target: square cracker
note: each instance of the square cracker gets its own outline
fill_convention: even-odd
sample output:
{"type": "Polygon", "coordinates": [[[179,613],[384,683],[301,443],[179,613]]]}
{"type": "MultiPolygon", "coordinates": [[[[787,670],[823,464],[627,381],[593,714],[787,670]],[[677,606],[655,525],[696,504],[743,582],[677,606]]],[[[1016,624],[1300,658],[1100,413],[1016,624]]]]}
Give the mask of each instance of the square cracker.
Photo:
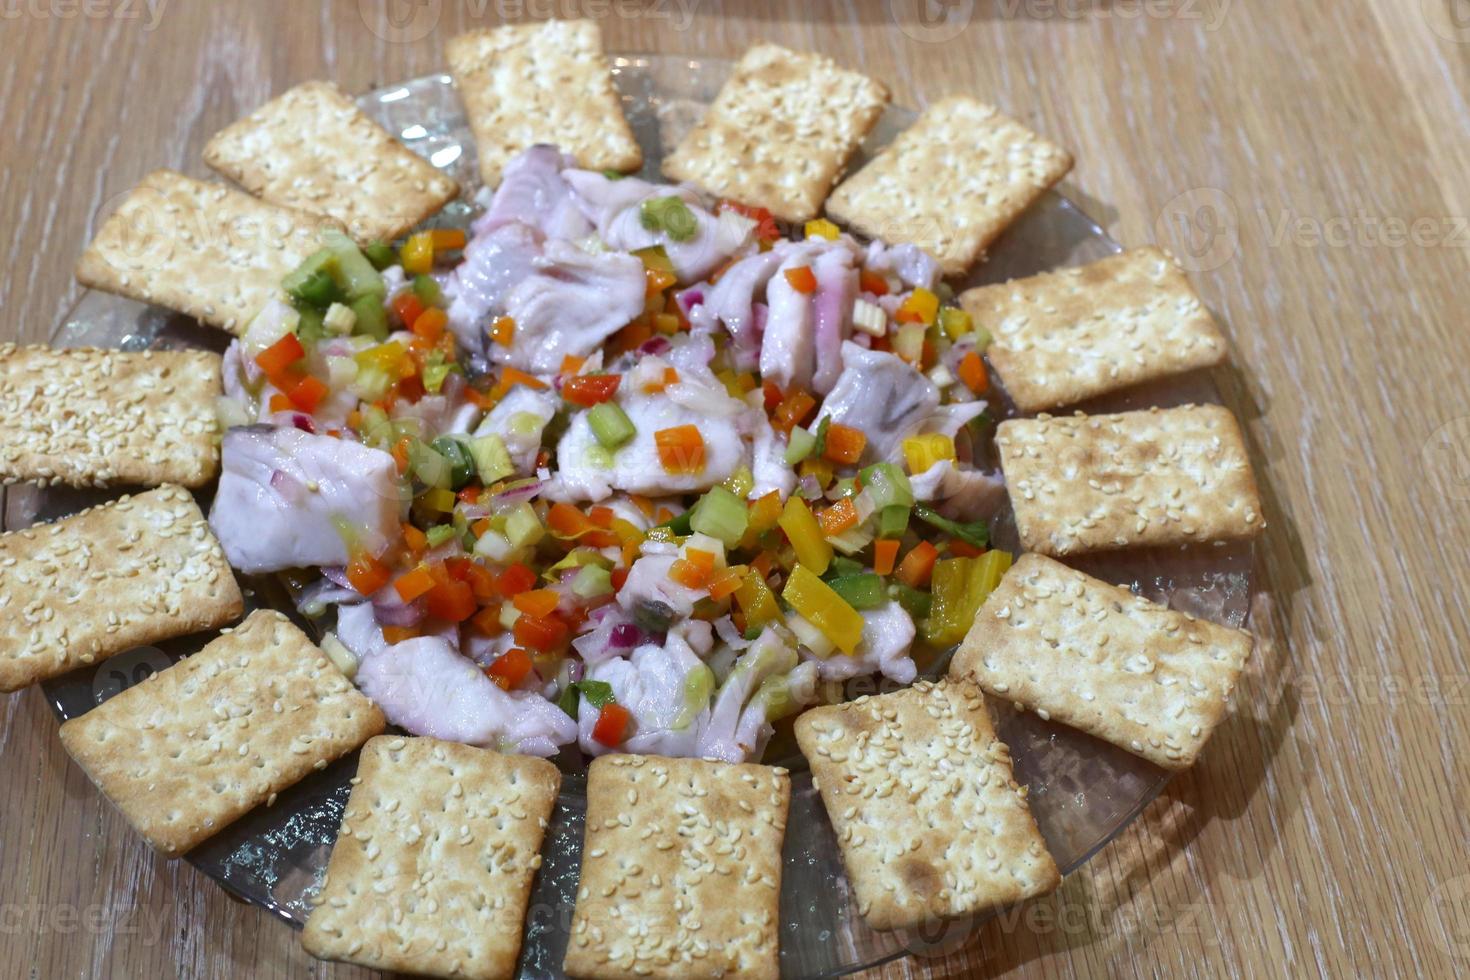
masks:
{"type": "Polygon", "coordinates": [[[998,426],[996,441],[1023,548],[1056,557],[1137,546],[1172,545],[1251,538],[1264,528],[1257,487],[1238,424],[1228,409],[1213,404],[1100,415],[1007,420],[998,426]]]}
{"type": "Polygon", "coordinates": [[[1027,208],[1071,169],[1072,159],[1068,152],[991,106],[966,97],[949,97],[930,106],[910,128],[834,191],[827,203],[828,214],[866,235],[894,243],[913,243],[937,257],[946,275],[960,275],[982,257],[990,244],[1027,208]]]}
{"type": "Polygon", "coordinates": [[[340,227],[333,219],[273,205],[221,185],[197,181],[169,170],[157,170],[144,179],[104,223],[77,263],[76,278],[84,285],[173,309],[241,335],[254,315],[272,298],[284,298],[280,280],[320,247],[321,230],[340,227]]]}
{"type": "Polygon", "coordinates": [[[950,675],[971,678],[989,693],[1110,742],[1171,770],[1189,767],[1227,709],[1229,696],[1253,646],[1250,634],[1193,618],[1034,553],[1022,556],[987,599],[952,662],[950,675]]]}
{"type": "Polygon", "coordinates": [[[439,210],[459,193],[458,183],[394,138],[331,82],[313,81],[297,86],[216,134],[204,148],[205,163],[265,200],[295,209],[329,215],[343,223],[357,242],[392,241],[439,210]]]}
{"type": "Polygon", "coordinates": [[[320,894],[302,935],[302,944],[311,955],[384,970],[489,980],[514,976],[533,878],[541,863],[539,851],[560,782],[559,769],[546,760],[431,739],[379,736],[366,743],[320,894]]]}
{"type": "Polygon", "coordinates": [[[138,646],[220,626],[242,615],[243,597],[220,546],[190,493],[180,487],[167,486],[98,506],[60,520],[0,535],[0,647],[0,691],[10,692],[138,646]]]}
{"type": "Polygon", "coordinates": [[[795,732],[834,828],[860,913],[873,929],[891,930],[982,912],[1053,891],[1061,878],[1028,809],[1024,791],[1014,781],[1008,747],[997,738],[982,692],[971,681],[949,679],[938,683],[922,682],[897,692],[809,710],[797,718],[795,732]]]}
{"type": "Polygon", "coordinates": [[[994,336],[986,354],[1019,409],[1032,413],[1083,400],[1146,381],[1220,363],[1226,357],[1226,345],[1212,317],[1168,252],[1150,246],[1131,250],[1088,265],[967,290],[959,297],[965,310],[994,336]]]}
{"type": "Polygon", "coordinates": [[[749,48],[701,120],[662,163],[662,173],[673,179],[692,182],[713,194],[748,205],[768,208],[774,216],[786,221],[802,221],[815,217],[840,172],[882,113],[890,95],[881,82],[842,68],[826,57],[767,44],[749,48]]]}
{"type": "Polygon", "coordinates": [[[580,881],[564,970],[573,977],[595,978],[778,977],[781,858],[791,784],[786,770],[758,765],[632,755],[608,755],[593,761],[588,774],[588,804],[580,881]]]}
{"type": "Polygon", "coordinates": [[[35,346],[22,347],[0,343],[0,481],[86,486],[179,484],[193,488],[211,481],[218,471],[220,445],[215,401],[222,393],[221,356],[207,351],[153,351],[131,352],[85,348],[61,350],[35,346]]]}
{"type": "Polygon", "coordinates": [[[625,118],[603,51],[601,30],[595,21],[585,19],[500,26],[461,34],[447,41],[446,52],[455,86],[465,106],[478,151],[480,173],[486,186],[498,185],[504,165],[518,153],[536,144],[551,144],[575,157],[579,165],[588,169],[630,171],[642,166],[642,153],[625,118]]]}
{"type": "Polygon", "coordinates": [[[258,805],[273,803],[277,793],[357,747],[384,728],[384,715],[280,612],[262,609],[194,654],[60,727],[64,748],[152,846],[169,857],[185,853],[258,805]]]}

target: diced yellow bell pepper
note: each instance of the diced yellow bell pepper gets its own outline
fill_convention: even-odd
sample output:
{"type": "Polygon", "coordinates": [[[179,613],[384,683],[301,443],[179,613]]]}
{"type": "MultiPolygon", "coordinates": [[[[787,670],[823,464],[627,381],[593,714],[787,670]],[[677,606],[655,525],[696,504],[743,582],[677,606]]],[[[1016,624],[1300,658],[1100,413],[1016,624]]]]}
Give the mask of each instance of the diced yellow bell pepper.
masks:
{"type": "Polygon", "coordinates": [[[834,465],[825,458],[809,457],[801,462],[798,468],[798,473],[802,476],[814,476],[821,487],[825,490],[832,484],[835,474],[834,465]]]}
{"type": "Polygon", "coordinates": [[[400,253],[400,261],[405,272],[411,275],[427,275],[432,271],[434,258],[433,236],[431,232],[420,232],[409,236],[400,253]]]}
{"type": "Polygon", "coordinates": [[[853,653],[861,640],[864,620],[861,615],[815,574],[803,564],[798,564],[792,572],[782,593],[783,599],[797,612],[820,631],[846,654],[853,653]]]}
{"type": "Polygon", "coordinates": [[[941,460],[953,460],[957,458],[953,439],[941,433],[930,433],[905,438],[902,445],[905,458],[910,474],[918,474],[922,473],[941,460]]]}
{"type": "Polygon", "coordinates": [[[829,240],[836,240],[839,235],[839,228],[830,221],[824,218],[807,221],[805,227],[806,238],[821,238],[829,240]]]}
{"type": "Polygon", "coordinates": [[[832,546],[825,538],[818,522],[805,502],[793,495],[788,500],[778,522],[792,545],[799,562],[819,575],[825,573],[833,556],[832,546]]]}
{"type": "Polygon", "coordinates": [[[782,617],[779,605],[765,580],[759,572],[752,570],[746,575],[734,594],[735,599],[745,616],[747,628],[760,628],[773,621],[780,621],[782,617]]]}
{"type": "Polygon", "coordinates": [[[449,489],[434,488],[424,492],[422,499],[424,506],[432,510],[444,513],[448,513],[453,511],[457,500],[456,495],[449,489]]]}
{"type": "Polygon", "coordinates": [[[924,637],[935,646],[946,646],[958,643],[965,637],[981,606],[998,584],[1011,563],[1011,556],[1008,552],[992,550],[979,557],[941,560],[934,565],[931,582],[932,605],[930,615],[924,624],[924,637]]]}
{"type": "Polygon", "coordinates": [[[926,325],[934,323],[939,307],[939,298],[935,293],[923,287],[918,287],[908,296],[899,307],[897,318],[902,322],[908,321],[911,317],[926,325]]]}
{"type": "Polygon", "coordinates": [[[956,341],[973,330],[973,323],[969,314],[965,311],[956,307],[947,307],[940,311],[940,325],[950,340],[956,341]]]}

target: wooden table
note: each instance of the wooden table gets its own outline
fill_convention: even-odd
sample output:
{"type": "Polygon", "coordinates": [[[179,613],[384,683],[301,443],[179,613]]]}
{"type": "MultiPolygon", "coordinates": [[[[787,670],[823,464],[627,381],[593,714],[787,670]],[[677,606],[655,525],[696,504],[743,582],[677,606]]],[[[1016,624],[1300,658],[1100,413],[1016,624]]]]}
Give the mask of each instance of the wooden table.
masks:
{"type": "MultiPolygon", "coordinates": [[[[1228,402],[1246,424],[1271,524],[1258,558],[1257,649],[1232,716],[1195,769],[1176,779],[1145,815],[1050,897],[941,953],[899,961],[872,976],[1357,972],[1436,975],[1470,969],[1470,864],[1467,859],[1466,703],[1470,701],[1470,609],[1462,584],[1470,569],[1470,416],[1466,173],[1470,171],[1470,26],[1443,1],[1242,4],[1224,0],[950,0],[923,18],[919,2],[723,5],[710,0],[481,2],[463,13],[435,0],[387,0],[399,26],[383,27],[381,0],[336,4],[142,4],[140,0],[10,0],[0,5],[0,236],[0,337],[43,340],[79,293],[69,271],[104,205],[155,166],[194,168],[207,136],[272,94],[307,78],[332,77],[352,91],[443,68],[442,42],[462,26],[492,23],[500,13],[578,11],[601,17],[609,49],[733,55],[757,39],[820,50],[889,82],[898,101],[917,106],[954,91],[992,99],[1074,150],[1079,164],[1062,187],[1125,244],[1156,241],[1178,252],[1233,339],[1234,366],[1220,375],[1228,402]]],[[[186,864],[157,860],[105,805],[61,749],[49,708],[35,690],[0,700],[0,751],[7,795],[0,831],[0,960],[14,976],[360,976],[362,971],[312,966],[288,927],[233,900],[186,864]]]]}

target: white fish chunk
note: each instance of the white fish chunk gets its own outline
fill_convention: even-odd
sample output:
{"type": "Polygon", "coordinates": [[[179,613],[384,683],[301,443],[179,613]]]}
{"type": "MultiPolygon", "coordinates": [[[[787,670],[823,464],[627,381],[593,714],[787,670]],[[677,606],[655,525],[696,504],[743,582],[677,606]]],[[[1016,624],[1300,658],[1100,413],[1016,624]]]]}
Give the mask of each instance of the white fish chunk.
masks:
{"type": "Polygon", "coordinates": [[[487,341],[487,328],[494,318],[505,313],[507,296],[513,287],[531,277],[542,252],[540,233],[533,226],[517,221],[506,221],[476,234],[466,243],[461,264],[443,282],[443,292],[448,301],[447,314],[450,327],[460,345],[472,354],[483,358],[487,341]]]}
{"type": "Polygon", "coordinates": [[[698,620],[682,623],[668,633],[663,644],[644,644],[635,649],[628,658],[608,659],[589,668],[588,677],[611,685],[616,701],[633,715],[632,735],[614,750],[593,739],[592,733],[600,712],[583,696],[579,704],[577,727],[579,746],[590,755],[599,755],[613,750],[678,757],[694,755],[699,735],[709,716],[709,697],[714,688],[713,675],[699,657],[713,645],[710,624],[698,620]]]}
{"type": "Polygon", "coordinates": [[[487,415],[475,432],[477,437],[493,433],[501,438],[518,473],[522,475],[534,475],[536,458],[541,448],[544,429],[558,411],[559,399],[551,389],[539,390],[523,385],[516,385],[509,390],[487,415]]]}
{"type": "Polygon", "coordinates": [[[388,720],[414,734],[496,748],[502,751],[549,756],[576,738],[576,724],[566,713],[536,692],[506,692],[487,677],[477,665],[454,650],[450,643],[440,637],[418,637],[385,647],[369,655],[360,665],[355,681],[365,694],[380,706],[388,720]]]}
{"type": "Polygon", "coordinates": [[[818,418],[829,417],[834,421],[863,430],[867,437],[864,461],[887,459],[901,451],[902,440],[918,431],[924,421],[934,415],[939,407],[939,391],[923,374],[893,354],[869,350],[849,341],[842,345],[843,372],[822,404],[818,418]]]}
{"type": "Polygon", "coordinates": [[[576,166],[574,158],[549,145],[537,144],[523,151],[506,164],[502,177],[484,214],[474,222],[473,231],[478,234],[492,230],[510,222],[519,222],[537,229],[545,237],[577,241],[591,233],[592,225],[584,216],[571,188],[565,179],[567,168],[576,166]]]}
{"type": "Polygon", "coordinates": [[[762,379],[773,382],[784,391],[794,387],[810,388],[814,366],[815,347],[811,296],[796,289],[787,279],[786,272],[811,265],[814,248],[793,248],[766,285],[768,313],[762,339],[759,366],[762,379]]]}
{"type": "Polygon", "coordinates": [[[251,426],[229,430],[223,438],[220,482],[210,513],[210,524],[232,566],[248,574],[304,566],[344,566],[349,560],[348,548],[338,524],[350,526],[369,550],[376,551],[399,537],[400,487],[393,458],[388,454],[355,442],[284,427],[251,426]]]}
{"type": "Polygon", "coordinates": [[[813,331],[813,371],[811,385],[816,394],[825,395],[831,391],[843,370],[842,345],[852,334],[851,316],[858,289],[858,271],[853,262],[852,253],[846,248],[834,247],[822,250],[811,264],[817,288],[811,299],[813,331]]]}

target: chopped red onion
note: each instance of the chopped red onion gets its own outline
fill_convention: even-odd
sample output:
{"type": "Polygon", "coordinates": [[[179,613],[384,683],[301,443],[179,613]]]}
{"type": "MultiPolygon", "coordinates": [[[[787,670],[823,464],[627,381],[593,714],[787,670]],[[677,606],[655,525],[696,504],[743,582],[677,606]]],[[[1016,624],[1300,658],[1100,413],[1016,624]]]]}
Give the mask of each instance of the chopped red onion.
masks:
{"type": "Polygon", "coordinates": [[[666,353],[672,346],[669,340],[664,337],[653,337],[642,344],[638,349],[639,354],[657,356],[666,353]]]}
{"type": "Polygon", "coordinates": [[[629,649],[638,645],[642,638],[642,631],[633,623],[621,623],[612,627],[609,637],[609,645],[618,649],[629,649]]]}

